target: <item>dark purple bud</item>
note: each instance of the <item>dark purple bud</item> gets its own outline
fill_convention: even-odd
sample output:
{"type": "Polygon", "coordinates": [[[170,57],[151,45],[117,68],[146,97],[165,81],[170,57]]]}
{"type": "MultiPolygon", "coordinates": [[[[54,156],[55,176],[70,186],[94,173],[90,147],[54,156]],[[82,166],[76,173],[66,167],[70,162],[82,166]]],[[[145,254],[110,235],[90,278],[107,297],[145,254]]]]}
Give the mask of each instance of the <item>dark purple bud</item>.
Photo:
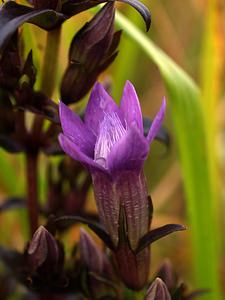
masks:
{"type": "Polygon", "coordinates": [[[80,255],[81,261],[88,269],[90,271],[94,272],[98,274],[102,274],[104,266],[104,255],[97,246],[96,244],[91,237],[85,230],[81,228],[80,233],[80,255]]]}
{"type": "Polygon", "coordinates": [[[88,233],[83,229],[81,229],[80,234],[80,256],[82,264],[87,268],[88,272],[88,284],[90,291],[91,296],[92,294],[92,299],[102,299],[106,297],[105,299],[112,299],[116,299],[112,296],[115,296],[115,290],[116,289],[112,288],[113,284],[112,282],[114,275],[113,269],[108,259],[108,258],[104,252],[100,250],[94,241],[88,233]]]}
{"type": "Polygon", "coordinates": [[[158,272],[157,273],[157,277],[159,277],[166,285],[169,291],[172,291],[174,299],[185,300],[189,300],[197,298],[201,296],[202,295],[209,293],[210,291],[206,289],[201,289],[190,292],[187,284],[184,282],[182,280],[174,270],[174,269],[170,261],[167,259],[161,266],[158,272]]]}
{"type": "Polygon", "coordinates": [[[157,273],[157,277],[161,278],[164,282],[168,288],[169,290],[175,287],[176,283],[176,279],[175,276],[171,262],[168,259],[164,261],[164,262],[161,266],[158,272],[157,273]]]}
{"type": "Polygon", "coordinates": [[[104,252],[99,249],[97,245],[92,238],[88,233],[88,232],[81,228],[80,233],[80,250],[81,260],[83,264],[87,267],[89,271],[94,272],[105,277],[109,279],[113,277],[114,276],[112,267],[107,256],[104,252]]]}
{"type": "Polygon", "coordinates": [[[167,288],[165,284],[160,278],[156,278],[154,282],[151,285],[148,290],[146,295],[145,300],[171,300],[171,297],[167,288]]]}
{"type": "Polygon", "coordinates": [[[52,235],[44,226],[40,226],[35,233],[29,245],[27,252],[29,265],[33,271],[39,271],[44,273],[48,273],[48,271],[52,275],[58,272],[60,263],[62,262],[62,252],[61,248],[58,243],[52,235]]]}
{"type": "Polygon", "coordinates": [[[61,90],[62,101],[68,104],[79,100],[90,90],[100,73],[104,71],[113,61],[118,53],[115,51],[118,45],[120,38],[120,33],[118,32],[114,34],[114,17],[115,11],[113,2],[110,2],[103,7],[94,17],[90,22],[86,23],[82,29],[76,34],[71,44],[69,55],[69,65],[65,73],[62,81],[61,90]]]}

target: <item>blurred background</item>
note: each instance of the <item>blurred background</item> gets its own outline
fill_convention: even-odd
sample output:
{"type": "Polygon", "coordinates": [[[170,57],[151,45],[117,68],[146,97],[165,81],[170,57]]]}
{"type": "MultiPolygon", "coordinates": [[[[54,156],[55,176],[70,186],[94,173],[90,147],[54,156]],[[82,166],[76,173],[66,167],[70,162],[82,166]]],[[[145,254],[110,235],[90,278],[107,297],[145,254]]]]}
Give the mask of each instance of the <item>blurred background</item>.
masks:
{"type": "MultiPolygon", "coordinates": [[[[124,28],[118,56],[113,64],[98,79],[108,85],[115,100],[119,103],[125,81],[129,79],[135,86],[139,97],[144,115],[153,118],[160,106],[163,96],[166,96],[168,105],[164,126],[170,137],[170,144],[167,146],[157,141],[153,143],[145,168],[145,172],[149,185],[149,191],[152,196],[154,207],[153,227],[169,223],[179,223],[188,226],[187,232],[176,233],[152,245],[152,276],[165,258],[170,258],[177,272],[194,288],[209,288],[217,290],[213,296],[204,299],[219,299],[215,295],[219,295],[219,289],[225,285],[225,191],[224,187],[225,175],[225,109],[224,100],[225,27],[224,0],[207,0],[155,0],[145,3],[150,9],[152,16],[152,25],[149,32],[145,35],[144,23],[138,13],[126,5],[117,4],[118,10],[140,29],[142,33],[156,45],[194,80],[200,92],[197,97],[201,107],[194,107],[188,97],[189,89],[180,83],[181,94],[174,100],[171,91],[178,80],[172,67],[166,74],[162,72],[164,62],[158,57],[158,65],[143,49],[143,45],[124,28]],[[179,124],[179,117],[189,118],[185,128],[179,124]],[[196,120],[195,109],[200,110],[201,120],[196,120]],[[196,138],[200,127],[203,133],[196,138]],[[198,156],[203,160],[197,166],[198,156]],[[201,178],[201,173],[207,177],[207,181],[201,178]],[[183,103],[183,94],[188,98],[183,103]],[[187,110],[193,118],[186,116],[187,110]],[[203,171],[197,174],[201,166],[203,171]],[[194,168],[187,168],[192,163],[194,168]],[[188,145],[185,140],[191,141],[188,145]],[[207,190],[211,191],[209,196],[207,190]]],[[[0,148],[0,201],[5,199],[8,195],[24,196],[26,187],[23,155],[11,156],[0,148]]],[[[0,215],[0,243],[22,251],[27,236],[26,213],[22,210],[12,211],[0,215]]],[[[67,65],[68,50],[72,38],[84,23],[89,20],[96,10],[91,10],[74,17],[64,23],[60,51],[58,74],[57,78],[58,86],[67,65]]],[[[46,33],[33,25],[25,24],[20,30],[24,38],[24,51],[26,55],[33,46],[36,67],[40,70],[42,61],[46,37],[46,33]]],[[[39,172],[40,201],[45,201],[47,184],[46,173],[46,157],[42,156],[39,172]]],[[[75,227],[66,238],[69,246],[79,236],[78,231],[75,227]]],[[[87,206],[91,210],[95,210],[92,191],[90,190],[87,206]]],[[[86,99],[73,107],[79,111],[85,107],[86,99]]],[[[56,103],[59,99],[59,91],[56,86],[53,99],[56,103]]],[[[61,158],[51,158],[52,164],[57,164],[61,158]]],[[[117,18],[116,27],[121,30],[121,23],[117,18]]],[[[36,84],[36,89],[39,89],[40,79],[36,84]]],[[[29,119],[33,117],[28,115],[27,122],[29,127],[29,119]]]]}

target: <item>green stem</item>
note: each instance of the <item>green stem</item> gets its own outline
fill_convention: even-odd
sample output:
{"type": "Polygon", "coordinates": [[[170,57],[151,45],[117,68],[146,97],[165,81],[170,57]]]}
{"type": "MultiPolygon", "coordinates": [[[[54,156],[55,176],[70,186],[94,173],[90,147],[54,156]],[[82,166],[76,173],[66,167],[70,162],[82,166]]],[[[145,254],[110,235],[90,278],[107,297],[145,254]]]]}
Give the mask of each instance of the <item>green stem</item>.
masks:
{"type": "Polygon", "coordinates": [[[143,290],[141,291],[135,291],[128,288],[126,288],[124,296],[124,300],[131,300],[129,299],[138,300],[142,300],[144,299],[143,290]]]}
{"type": "Polygon", "coordinates": [[[47,33],[47,39],[45,52],[44,57],[42,72],[41,89],[42,92],[46,94],[50,99],[54,91],[56,82],[58,65],[59,58],[58,56],[60,47],[61,31],[61,27],[58,27],[58,28],[47,33]]]}
{"type": "MultiPolygon", "coordinates": [[[[41,90],[47,97],[51,98],[55,88],[56,78],[57,74],[58,60],[58,54],[60,45],[61,27],[60,27],[52,31],[48,32],[47,37],[46,49],[45,50],[43,65],[41,81],[41,90]]],[[[27,159],[27,200],[29,219],[31,235],[33,235],[36,230],[38,226],[38,176],[37,172],[38,166],[38,148],[33,152],[28,152],[26,157],[27,159]]],[[[33,124],[32,133],[33,136],[40,137],[40,133],[42,132],[43,122],[43,118],[37,115],[34,120],[33,124]]]]}
{"type": "MultiPolygon", "coordinates": [[[[47,33],[47,37],[45,53],[44,55],[41,80],[40,89],[48,98],[51,98],[53,94],[55,88],[57,75],[58,64],[59,58],[58,56],[60,47],[61,33],[61,27],[58,27],[58,28],[47,33]]],[[[34,136],[37,132],[41,132],[41,130],[43,126],[43,118],[37,115],[35,118],[33,125],[33,132],[34,136]]]]}

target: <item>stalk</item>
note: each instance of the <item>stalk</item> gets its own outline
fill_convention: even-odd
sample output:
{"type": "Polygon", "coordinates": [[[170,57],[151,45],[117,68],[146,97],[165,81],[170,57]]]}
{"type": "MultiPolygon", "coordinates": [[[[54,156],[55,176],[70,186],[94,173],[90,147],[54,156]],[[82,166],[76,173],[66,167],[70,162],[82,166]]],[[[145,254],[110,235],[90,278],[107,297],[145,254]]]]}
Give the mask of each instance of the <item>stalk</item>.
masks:
{"type": "MultiPolygon", "coordinates": [[[[58,51],[59,53],[61,27],[47,33],[47,38],[46,47],[43,64],[41,82],[41,90],[49,99],[52,95],[55,87],[56,78],[57,74],[58,51]]],[[[29,148],[26,155],[27,165],[27,202],[31,236],[32,236],[38,227],[38,155],[39,149],[29,152],[29,148]]],[[[32,130],[32,134],[36,139],[41,138],[42,127],[44,123],[44,119],[37,115],[34,119],[32,130]]]]}
{"type": "MultiPolygon", "coordinates": [[[[43,62],[41,81],[40,90],[49,98],[51,98],[53,94],[55,88],[57,75],[58,63],[59,58],[58,55],[60,47],[61,31],[61,27],[58,28],[53,30],[47,33],[47,37],[46,46],[43,62]]],[[[40,132],[43,126],[43,118],[39,116],[36,116],[33,125],[33,134],[37,133],[35,132],[40,132]]]]}
{"type": "Polygon", "coordinates": [[[41,87],[41,91],[45,94],[50,98],[51,98],[54,91],[56,82],[59,57],[58,56],[60,47],[61,31],[61,27],[59,27],[47,33],[47,37],[46,46],[43,62],[42,72],[41,87]]]}

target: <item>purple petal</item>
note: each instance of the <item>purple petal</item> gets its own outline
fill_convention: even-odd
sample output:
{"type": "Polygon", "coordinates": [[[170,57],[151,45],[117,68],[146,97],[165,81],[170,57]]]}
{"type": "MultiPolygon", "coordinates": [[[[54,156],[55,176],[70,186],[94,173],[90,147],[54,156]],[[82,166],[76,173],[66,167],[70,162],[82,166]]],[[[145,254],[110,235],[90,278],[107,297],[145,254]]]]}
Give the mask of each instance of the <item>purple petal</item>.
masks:
{"type": "Polygon", "coordinates": [[[135,170],[139,172],[143,166],[144,161],[147,157],[149,149],[149,145],[145,138],[139,131],[136,126],[132,126],[122,138],[114,145],[109,154],[107,158],[107,165],[110,171],[110,172],[126,170],[135,170]]]}
{"type": "Polygon", "coordinates": [[[62,102],[60,102],[59,107],[59,112],[62,129],[64,134],[70,138],[78,147],[81,151],[90,156],[94,155],[93,154],[94,149],[95,139],[94,135],[92,133],[82,121],[78,115],[77,115],[71,110],[62,102]]]}
{"type": "Polygon", "coordinates": [[[157,134],[160,129],[164,118],[166,107],[166,102],[165,98],[164,98],[160,109],[154,119],[151,126],[147,136],[147,139],[149,143],[150,144],[153,140],[157,134]]]}
{"type": "Polygon", "coordinates": [[[143,127],[142,114],[140,104],[134,86],[130,83],[132,82],[127,81],[125,85],[122,98],[120,107],[124,115],[124,117],[129,128],[132,124],[136,124],[136,125],[140,130],[140,131],[143,135],[143,127]]]}
{"type": "Polygon", "coordinates": [[[93,133],[97,136],[99,132],[99,125],[104,118],[105,114],[105,113],[109,113],[116,112],[119,116],[119,109],[118,107],[109,94],[108,94],[100,83],[96,83],[94,86],[90,96],[89,102],[88,102],[85,114],[85,124],[91,129],[93,133]]]}
{"type": "Polygon", "coordinates": [[[89,157],[83,152],[81,150],[69,137],[64,135],[65,134],[60,134],[59,137],[59,142],[64,152],[69,155],[69,156],[75,160],[80,162],[86,167],[90,169],[96,169],[104,171],[106,170],[98,164],[90,157],[89,157]]]}

